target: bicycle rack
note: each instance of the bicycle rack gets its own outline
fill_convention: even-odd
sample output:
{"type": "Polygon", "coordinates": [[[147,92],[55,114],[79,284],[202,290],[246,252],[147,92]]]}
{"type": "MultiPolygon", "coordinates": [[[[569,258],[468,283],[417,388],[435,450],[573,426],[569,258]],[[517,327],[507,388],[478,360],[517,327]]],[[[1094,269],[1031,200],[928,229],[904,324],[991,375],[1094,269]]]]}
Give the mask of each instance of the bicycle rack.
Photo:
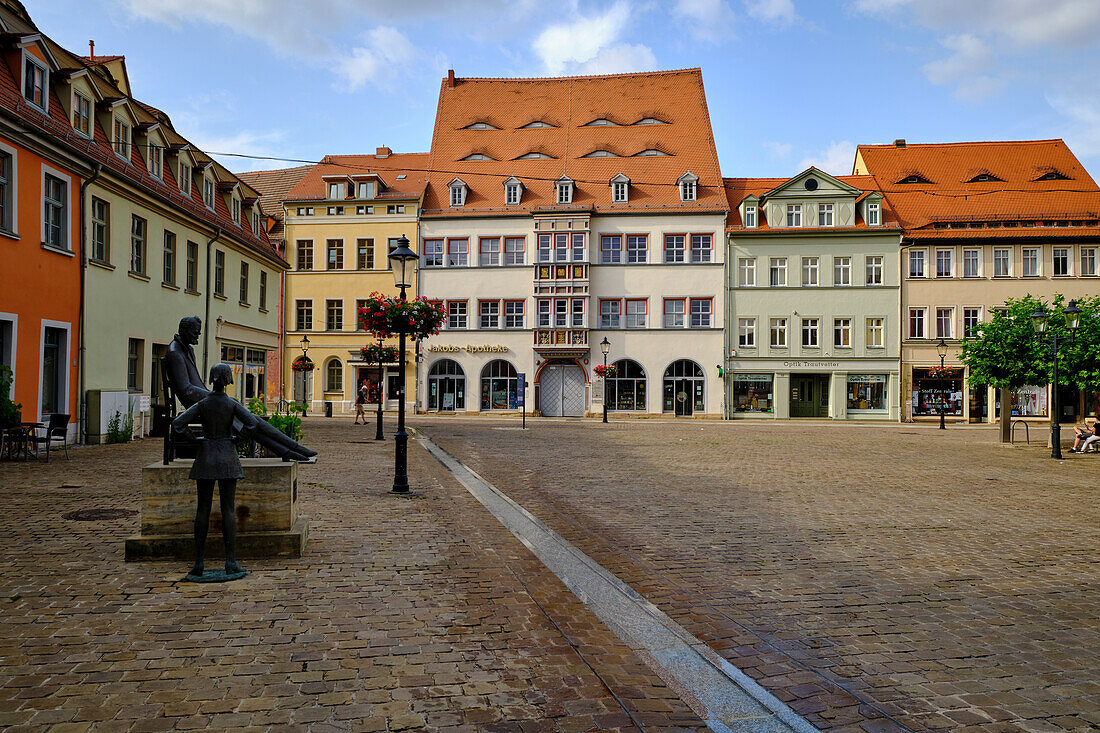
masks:
{"type": "Polygon", "coordinates": [[[1015,430],[1018,425],[1023,425],[1025,428],[1025,435],[1028,445],[1030,445],[1029,425],[1026,421],[1020,420],[1012,422],[1010,439],[1012,444],[1014,444],[1014,440],[1015,430]]]}

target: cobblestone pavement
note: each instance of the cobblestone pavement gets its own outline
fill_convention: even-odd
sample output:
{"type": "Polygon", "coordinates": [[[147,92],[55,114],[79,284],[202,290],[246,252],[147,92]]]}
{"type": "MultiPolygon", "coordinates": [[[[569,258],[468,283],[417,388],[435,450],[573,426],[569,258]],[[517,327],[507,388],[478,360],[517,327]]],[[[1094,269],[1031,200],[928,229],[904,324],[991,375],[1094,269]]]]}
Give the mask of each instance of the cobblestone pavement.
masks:
{"type": "Polygon", "coordinates": [[[1070,455],[1062,464],[1048,459],[1048,449],[1000,447],[994,429],[941,431],[910,426],[883,427],[684,423],[530,421],[528,431],[514,430],[514,423],[416,418],[420,429],[611,571],[813,723],[831,730],[1083,731],[1100,729],[1100,458],[1070,455]]]}
{"type": "Polygon", "coordinates": [[[410,445],[410,475],[416,498],[385,494],[392,482],[393,441],[374,443],[372,427],[353,426],[348,420],[307,420],[306,443],[320,451],[320,462],[300,471],[301,511],[312,518],[307,555],[299,560],[245,561],[253,575],[237,583],[215,587],[180,583],[186,563],[123,563],[123,540],[140,528],[138,515],[104,521],[73,521],[62,516],[76,509],[139,509],[141,467],[159,459],[160,441],[82,449],[48,463],[0,464],[6,524],[0,546],[0,728],[11,730],[108,730],[223,729],[580,731],[598,729],[699,730],[703,723],[511,535],[415,443],[410,445]]]}

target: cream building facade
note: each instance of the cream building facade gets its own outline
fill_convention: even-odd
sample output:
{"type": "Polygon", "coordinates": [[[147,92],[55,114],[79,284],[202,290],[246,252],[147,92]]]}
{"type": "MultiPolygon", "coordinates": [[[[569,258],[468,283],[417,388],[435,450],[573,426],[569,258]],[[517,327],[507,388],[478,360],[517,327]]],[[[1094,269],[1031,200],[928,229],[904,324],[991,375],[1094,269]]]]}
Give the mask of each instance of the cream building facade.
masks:
{"type": "MultiPolygon", "coordinates": [[[[375,155],[329,156],[305,174],[283,199],[286,250],[291,266],[285,285],[285,342],[283,386],[288,399],[306,403],[311,414],[354,415],[357,391],[365,384],[371,397],[369,409],[375,409],[379,398],[387,411],[398,407],[398,362],[380,365],[363,361],[360,349],[377,341],[358,328],[357,310],[361,302],[375,292],[390,296],[397,295],[387,257],[395,242],[404,235],[415,250],[418,235],[418,217],[426,183],[427,154],[397,154],[380,147],[375,155]],[[316,368],[314,372],[293,372],[293,361],[306,349],[316,368]]],[[[410,344],[406,353],[407,409],[415,407],[416,345],[410,344]]],[[[416,282],[407,297],[416,296],[416,282]]],[[[396,338],[384,343],[397,347],[396,338]]]]}

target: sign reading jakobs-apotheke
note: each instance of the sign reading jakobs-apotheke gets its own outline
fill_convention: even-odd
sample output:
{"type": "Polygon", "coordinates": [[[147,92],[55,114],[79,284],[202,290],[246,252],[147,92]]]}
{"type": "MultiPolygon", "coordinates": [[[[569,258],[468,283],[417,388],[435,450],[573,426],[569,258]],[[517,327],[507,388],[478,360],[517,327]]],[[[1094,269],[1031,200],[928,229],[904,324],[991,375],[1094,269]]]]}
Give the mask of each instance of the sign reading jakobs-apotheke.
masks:
{"type": "Polygon", "coordinates": [[[505,353],[509,351],[508,347],[501,345],[467,345],[463,347],[455,345],[428,345],[427,352],[440,352],[457,353],[464,350],[468,353],[505,353]]]}

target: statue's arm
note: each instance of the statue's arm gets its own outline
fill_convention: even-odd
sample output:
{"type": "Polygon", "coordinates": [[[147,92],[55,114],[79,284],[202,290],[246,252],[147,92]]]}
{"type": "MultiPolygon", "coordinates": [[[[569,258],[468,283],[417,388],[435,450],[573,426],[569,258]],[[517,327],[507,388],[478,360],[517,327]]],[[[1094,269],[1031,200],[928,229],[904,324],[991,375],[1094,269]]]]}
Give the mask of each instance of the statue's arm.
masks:
{"type": "Polygon", "coordinates": [[[195,403],[190,407],[173,419],[172,425],[172,429],[175,434],[190,441],[197,440],[190,428],[190,424],[198,421],[201,415],[201,403],[195,403]]]}
{"type": "Polygon", "coordinates": [[[258,427],[259,418],[239,403],[234,402],[235,417],[241,421],[242,425],[239,434],[239,439],[250,439],[255,433],[258,427]]]}

